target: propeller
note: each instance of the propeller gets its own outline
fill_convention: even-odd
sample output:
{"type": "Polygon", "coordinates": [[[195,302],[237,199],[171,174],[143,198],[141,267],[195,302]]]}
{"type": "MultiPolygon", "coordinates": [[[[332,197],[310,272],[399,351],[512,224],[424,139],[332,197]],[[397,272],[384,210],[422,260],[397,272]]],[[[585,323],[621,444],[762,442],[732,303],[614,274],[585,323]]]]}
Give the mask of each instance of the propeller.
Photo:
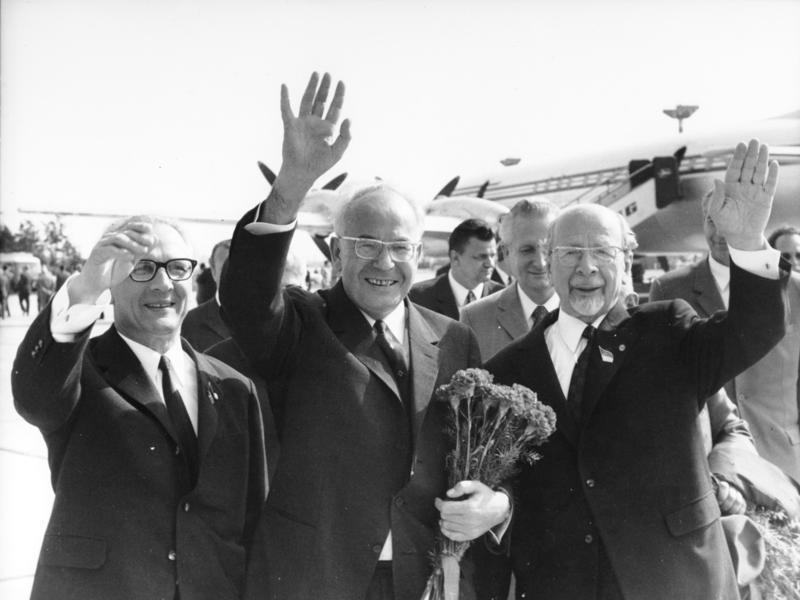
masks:
{"type": "Polygon", "coordinates": [[[445,197],[450,197],[453,192],[457,186],[460,180],[460,176],[457,176],[452,179],[436,194],[434,198],[445,197]]]}

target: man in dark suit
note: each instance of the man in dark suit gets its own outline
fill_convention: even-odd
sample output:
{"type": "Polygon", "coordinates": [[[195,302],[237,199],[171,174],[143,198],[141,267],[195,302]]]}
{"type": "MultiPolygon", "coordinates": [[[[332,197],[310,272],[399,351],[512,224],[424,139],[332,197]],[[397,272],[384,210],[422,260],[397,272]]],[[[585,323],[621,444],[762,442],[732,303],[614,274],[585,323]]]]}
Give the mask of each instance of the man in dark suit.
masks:
{"type": "MultiPolygon", "coordinates": [[[[798,413],[798,363],[800,359],[800,273],[792,271],[786,290],[789,303],[789,325],[785,336],[765,357],[726,383],[726,391],[738,407],[741,415],[748,423],[760,455],[779,467],[800,484],[800,417],[798,413]]],[[[725,238],[707,211],[711,196],[707,195],[703,200],[704,218],[704,232],[710,251],[708,257],[695,264],[667,273],[651,283],[650,300],[662,300],[680,298],[688,302],[701,317],[707,317],[729,306],[730,256],[725,238]]]]}
{"type": "MultiPolygon", "coordinates": [[[[219,294],[215,292],[213,296],[187,313],[182,325],[181,334],[196,351],[203,352],[215,344],[230,337],[229,329],[220,316],[219,294]]],[[[212,278],[216,282],[220,281],[222,269],[228,257],[230,246],[230,240],[226,239],[217,243],[212,250],[210,261],[210,270],[212,278]]]]}
{"type": "Polygon", "coordinates": [[[559,305],[559,300],[550,281],[546,263],[546,239],[549,225],[558,213],[558,207],[548,200],[532,200],[522,199],[506,214],[501,222],[501,251],[506,258],[505,262],[517,283],[467,306],[462,309],[460,319],[476,333],[482,356],[485,361],[513,340],[527,333],[533,325],[559,305]]]}
{"type": "Polygon", "coordinates": [[[338,84],[327,115],[323,116],[331,79],[326,73],[321,82],[315,72],[309,82],[295,118],[284,85],[281,106],[284,124],[283,164],[266,201],[245,215],[234,232],[229,263],[221,288],[222,308],[239,345],[267,382],[280,439],[280,456],[260,523],[248,574],[247,598],[290,600],[314,598],[358,600],[419,600],[431,571],[430,554],[439,525],[450,536],[461,540],[475,538],[509,518],[509,497],[477,482],[462,482],[447,491],[446,466],[445,405],[431,400],[436,387],[447,382],[456,370],[479,364],[479,352],[474,337],[467,327],[409,302],[405,299],[416,269],[423,229],[421,211],[405,197],[382,184],[355,193],[336,218],[331,246],[333,264],[342,277],[333,288],[312,294],[291,285],[281,291],[281,274],[301,201],[314,181],[338,161],[349,142],[349,121],[343,121],[339,136],[330,144],[343,102],[344,86],[338,84]],[[440,501],[446,495],[463,501],[440,501]]]}
{"type": "Polygon", "coordinates": [[[148,217],[133,217],[108,231],[96,244],[80,274],[69,280],[33,323],[19,349],[11,376],[15,405],[22,416],[41,430],[47,444],[55,499],[34,579],[32,599],[180,598],[184,600],[241,598],[250,539],[265,496],[264,442],[259,407],[252,382],[217,360],[198,354],[178,336],[191,288],[191,275],[196,263],[182,234],[172,224],[148,217]],[[90,339],[91,326],[108,304],[109,296],[114,303],[114,325],[100,337],[90,339]]]}
{"type": "Polygon", "coordinates": [[[630,314],[621,302],[620,283],[632,260],[635,239],[623,217],[597,204],[581,204],[563,211],[554,222],[549,239],[549,273],[562,305],[527,335],[499,352],[486,366],[500,383],[518,382],[536,391],[540,400],[555,408],[558,428],[541,450],[542,460],[522,471],[517,484],[510,553],[519,597],[557,599],[735,599],[739,597],[731,559],[720,522],[720,514],[696,422],[704,400],[725,382],[765,354],[783,336],[785,311],[782,294],[787,272],[779,270],[779,254],[767,245],[763,234],[777,183],[778,163],[768,161],[768,150],[755,140],[737,147],[723,185],[718,187],[710,211],[731,246],[731,311],[704,321],[682,300],[646,304],[630,314]]]}
{"type": "Polygon", "coordinates": [[[417,283],[410,290],[409,297],[413,302],[456,320],[459,320],[459,311],[470,302],[489,295],[503,288],[501,284],[490,280],[497,252],[494,234],[486,222],[478,219],[468,219],[459,224],[449,236],[449,248],[450,266],[449,271],[431,279],[417,283]]]}

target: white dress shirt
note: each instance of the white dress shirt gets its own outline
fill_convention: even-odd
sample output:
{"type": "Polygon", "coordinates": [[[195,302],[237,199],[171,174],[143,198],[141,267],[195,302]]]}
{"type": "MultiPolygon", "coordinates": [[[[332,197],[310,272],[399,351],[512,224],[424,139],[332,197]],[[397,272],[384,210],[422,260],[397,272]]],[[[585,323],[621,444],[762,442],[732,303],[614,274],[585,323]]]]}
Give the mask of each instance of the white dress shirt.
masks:
{"type": "Polygon", "coordinates": [[[452,274],[452,270],[448,270],[448,279],[458,308],[461,309],[465,306],[468,293],[472,291],[475,300],[482,298],[483,289],[485,284],[481,283],[471,290],[463,286],[456,280],[452,274]]]}

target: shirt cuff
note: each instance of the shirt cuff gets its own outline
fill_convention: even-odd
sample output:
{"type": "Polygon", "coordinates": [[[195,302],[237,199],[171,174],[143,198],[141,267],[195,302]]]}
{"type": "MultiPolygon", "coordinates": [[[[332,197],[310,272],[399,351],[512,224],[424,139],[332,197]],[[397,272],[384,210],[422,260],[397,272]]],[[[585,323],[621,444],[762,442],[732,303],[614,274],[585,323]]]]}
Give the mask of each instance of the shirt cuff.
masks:
{"type": "Polygon", "coordinates": [[[54,341],[61,343],[69,343],[74,342],[78,334],[95,323],[103,312],[109,309],[111,302],[111,296],[109,290],[105,290],[98,298],[94,304],[77,304],[70,306],[68,288],[72,280],[78,274],[73,274],[55,294],[51,304],[50,328],[54,341]]]}
{"type": "Polygon", "coordinates": [[[779,279],[779,271],[780,253],[777,249],[770,247],[762,250],[752,251],[737,250],[729,245],[728,247],[731,259],[736,265],[752,274],[775,280],[779,279]]]}
{"type": "Polygon", "coordinates": [[[505,494],[509,499],[509,513],[505,520],[492,528],[487,533],[496,545],[500,544],[511,523],[513,512],[513,502],[511,502],[511,497],[508,491],[502,487],[495,490],[505,494]]]}
{"type": "Polygon", "coordinates": [[[245,230],[254,235],[262,235],[276,233],[282,233],[290,231],[296,227],[297,221],[295,218],[290,224],[282,225],[259,221],[259,218],[263,209],[264,202],[259,204],[259,205],[255,213],[253,222],[245,225],[245,230]]]}

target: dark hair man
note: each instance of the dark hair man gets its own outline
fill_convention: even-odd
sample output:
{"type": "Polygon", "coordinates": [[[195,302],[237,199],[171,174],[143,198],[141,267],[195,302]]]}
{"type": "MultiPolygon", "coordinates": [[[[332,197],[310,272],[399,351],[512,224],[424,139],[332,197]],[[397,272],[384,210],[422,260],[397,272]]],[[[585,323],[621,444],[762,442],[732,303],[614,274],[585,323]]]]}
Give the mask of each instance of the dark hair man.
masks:
{"type": "Polygon", "coordinates": [[[457,320],[461,309],[472,301],[486,296],[502,289],[502,285],[490,280],[494,267],[497,251],[495,236],[488,224],[480,219],[466,219],[454,229],[449,238],[449,250],[450,266],[449,271],[431,279],[414,284],[409,293],[409,298],[415,303],[457,320]]]}

